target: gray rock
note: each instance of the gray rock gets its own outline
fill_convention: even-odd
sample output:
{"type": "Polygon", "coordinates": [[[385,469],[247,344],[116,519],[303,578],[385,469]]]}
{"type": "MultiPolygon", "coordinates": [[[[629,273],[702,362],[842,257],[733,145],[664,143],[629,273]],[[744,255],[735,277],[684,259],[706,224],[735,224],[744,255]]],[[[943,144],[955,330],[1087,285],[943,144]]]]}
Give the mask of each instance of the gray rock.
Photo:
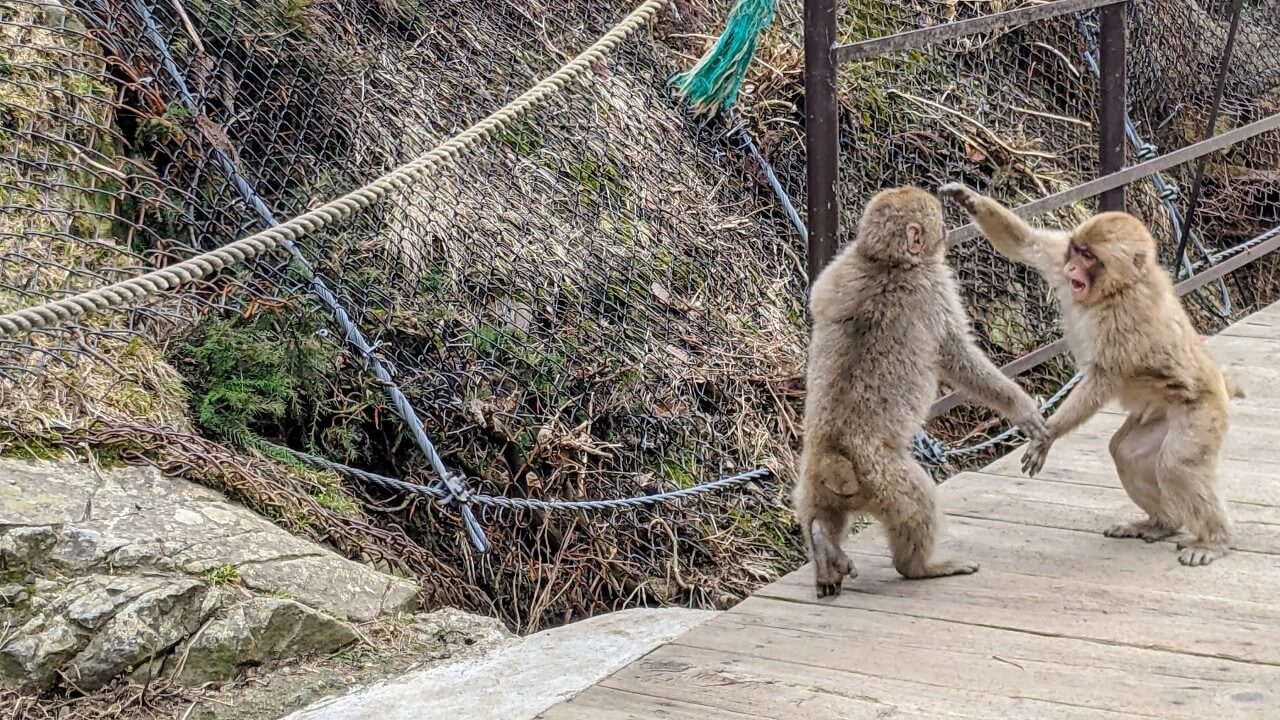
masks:
{"type": "Polygon", "coordinates": [[[28,568],[41,565],[56,542],[56,532],[52,527],[44,526],[34,527],[14,527],[0,534],[0,568],[28,568]]]}
{"type": "Polygon", "coordinates": [[[64,587],[64,583],[53,580],[42,578],[36,578],[32,586],[32,591],[38,595],[43,595],[53,593],[59,591],[64,587]]]}
{"type": "Polygon", "coordinates": [[[365,621],[417,607],[417,584],[345,559],[325,548],[291,534],[207,487],[167,477],[153,468],[95,469],[80,463],[23,462],[0,458],[0,570],[27,573],[19,589],[0,590],[0,607],[26,594],[25,602],[1,621],[26,622],[0,650],[0,672],[47,687],[61,675],[88,692],[125,673],[144,679],[162,672],[182,672],[184,678],[225,678],[237,668],[339,647],[356,636],[343,620],[365,621]],[[225,587],[210,588],[201,575],[224,565],[238,571],[225,587]],[[255,594],[288,596],[297,602],[251,599],[226,611],[234,600],[255,594]],[[197,662],[183,664],[173,649],[188,642],[197,662]],[[208,621],[205,631],[191,638],[208,621]]]}
{"type": "Polygon", "coordinates": [[[272,663],[314,653],[332,652],[356,640],[357,636],[351,627],[333,618],[293,601],[269,598],[255,598],[237,605],[210,623],[176,656],[185,658],[176,678],[179,683],[188,685],[233,679],[242,668],[272,663]]]}
{"type": "Polygon", "coordinates": [[[128,544],[125,540],[107,535],[88,527],[67,526],[57,537],[57,541],[49,555],[49,560],[64,569],[72,571],[84,571],[102,566],[107,557],[120,548],[128,544]]]}
{"type": "Polygon", "coordinates": [[[86,640],[66,619],[60,617],[46,618],[42,616],[33,619],[17,631],[16,635],[0,648],[0,682],[9,686],[25,683],[46,687],[55,682],[57,669],[77,652],[86,640]]]}
{"type": "Polygon", "coordinates": [[[0,525],[52,525],[82,518],[88,501],[100,481],[90,473],[65,473],[66,464],[34,460],[24,461],[7,459],[0,463],[0,525]]]}
{"type": "Polygon", "coordinates": [[[371,572],[364,567],[333,555],[295,558],[245,566],[239,569],[240,578],[244,585],[265,594],[284,594],[338,618],[359,622],[372,620],[384,614],[411,610],[416,607],[418,588],[410,582],[371,572]]]}
{"type": "Polygon", "coordinates": [[[87,691],[99,689],[117,675],[129,671],[156,656],[161,655],[199,628],[206,618],[202,614],[207,606],[203,603],[209,588],[195,579],[169,578],[162,586],[144,592],[117,612],[73,659],[65,673],[78,688],[87,691]]]}
{"type": "Polygon", "coordinates": [[[16,605],[29,599],[29,595],[27,589],[21,585],[12,584],[10,585],[0,586],[0,607],[11,607],[16,605]]]}
{"type": "Polygon", "coordinates": [[[158,589],[164,584],[163,579],[139,576],[104,576],[91,578],[73,585],[67,590],[72,599],[66,604],[66,617],[87,630],[96,630],[115,615],[118,610],[145,593],[158,589]]]}

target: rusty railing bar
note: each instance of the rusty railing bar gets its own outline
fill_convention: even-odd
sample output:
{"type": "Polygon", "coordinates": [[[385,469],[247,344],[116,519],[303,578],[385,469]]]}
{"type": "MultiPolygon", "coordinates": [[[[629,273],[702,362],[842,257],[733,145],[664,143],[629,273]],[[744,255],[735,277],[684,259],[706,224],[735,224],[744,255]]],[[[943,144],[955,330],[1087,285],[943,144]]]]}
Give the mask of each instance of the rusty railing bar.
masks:
{"type": "MultiPolygon", "coordinates": [[[[1110,5],[1099,8],[1098,79],[1099,120],[1098,135],[1098,177],[1103,177],[1124,169],[1126,140],[1125,129],[1127,110],[1126,53],[1126,16],[1128,9],[1126,5],[1110,5]]],[[[1125,185],[1100,193],[1096,204],[1100,211],[1125,211],[1125,185]]]]}
{"type": "MultiPolygon", "coordinates": [[[[1212,266],[1176,284],[1175,289],[1178,296],[1182,297],[1224,276],[1228,273],[1280,249],[1280,226],[1270,231],[1273,236],[1212,266]]],[[[1012,378],[1038,366],[1069,349],[1064,339],[1059,339],[1014,360],[1000,368],[1003,374],[1012,378]]],[[[963,401],[959,394],[953,392],[939,399],[932,405],[927,419],[931,420],[959,406],[963,401]]]]}
{"type": "MultiPolygon", "coordinates": [[[[1213,136],[1220,111],[1228,72],[1241,17],[1243,0],[1233,0],[1232,4],[1230,25],[1220,60],[1215,85],[1213,103],[1202,134],[1205,139],[1213,136]]],[[[1181,224],[1179,241],[1175,255],[1175,267],[1181,267],[1200,204],[1206,158],[1202,157],[1197,163],[1193,177],[1188,203],[1188,207],[1181,224]]]]}
{"type": "Polygon", "coordinates": [[[982,32],[998,30],[1013,26],[1046,19],[1103,6],[1126,2],[1128,0],[1056,0],[1048,3],[904,32],[834,47],[834,57],[837,65],[896,52],[924,47],[942,41],[982,32]]]}
{"type": "MultiPolygon", "coordinates": [[[[1138,164],[1112,174],[1086,182],[1063,191],[1015,208],[1013,212],[1024,219],[1030,219],[1052,210],[1130,183],[1155,173],[1231,146],[1265,132],[1280,128],[1280,112],[1268,117],[1138,164]]],[[[970,223],[950,231],[947,244],[953,246],[974,238],[980,234],[975,224],[970,223]]]]}
{"type": "Polygon", "coordinates": [[[839,233],[839,200],[837,190],[839,167],[839,112],[835,86],[836,70],[833,60],[836,26],[836,0],[804,0],[805,102],[805,135],[807,175],[807,270],[809,287],[816,280],[820,272],[835,255],[839,233]]]}

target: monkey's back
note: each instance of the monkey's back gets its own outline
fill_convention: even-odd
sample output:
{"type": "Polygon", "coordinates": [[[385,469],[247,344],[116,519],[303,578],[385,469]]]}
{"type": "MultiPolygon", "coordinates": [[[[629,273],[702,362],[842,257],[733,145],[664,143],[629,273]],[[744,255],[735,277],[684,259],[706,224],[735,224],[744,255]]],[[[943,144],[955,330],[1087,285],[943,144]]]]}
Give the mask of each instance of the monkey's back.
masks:
{"type": "Polygon", "coordinates": [[[805,417],[805,446],[839,447],[844,452],[856,454],[857,447],[868,447],[868,439],[903,449],[922,422],[937,391],[936,364],[947,293],[955,286],[943,265],[925,264],[914,267],[897,266],[891,271],[865,267],[858,257],[846,257],[846,266],[814,285],[814,320],[809,349],[805,417]]]}

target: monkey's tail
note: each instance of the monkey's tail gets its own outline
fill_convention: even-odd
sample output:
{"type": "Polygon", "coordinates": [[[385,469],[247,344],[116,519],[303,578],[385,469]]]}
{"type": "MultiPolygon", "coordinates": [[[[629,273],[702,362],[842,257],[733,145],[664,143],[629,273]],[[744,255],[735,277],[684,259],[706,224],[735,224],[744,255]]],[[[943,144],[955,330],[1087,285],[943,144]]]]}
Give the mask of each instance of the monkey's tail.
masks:
{"type": "Polygon", "coordinates": [[[1246,394],[1233,375],[1223,371],[1223,378],[1228,393],[1231,398],[1245,398],[1246,394]]]}

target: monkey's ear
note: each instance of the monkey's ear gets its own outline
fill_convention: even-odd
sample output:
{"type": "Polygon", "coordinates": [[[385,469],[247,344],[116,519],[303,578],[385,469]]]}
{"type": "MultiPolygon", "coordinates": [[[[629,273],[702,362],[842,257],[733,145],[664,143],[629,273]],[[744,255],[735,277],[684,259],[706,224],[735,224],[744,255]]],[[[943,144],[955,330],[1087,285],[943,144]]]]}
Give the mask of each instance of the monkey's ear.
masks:
{"type": "Polygon", "coordinates": [[[1144,266],[1147,260],[1147,253],[1144,251],[1139,251],[1135,253],[1133,260],[1134,268],[1140,269],[1144,266]]]}
{"type": "Polygon", "coordinates": [[[920,255],[924,248],[923,228],[920,224],[914,223],[909,223],[906,227],[906,249],[909,254],[915,256],[920,255]]]}

